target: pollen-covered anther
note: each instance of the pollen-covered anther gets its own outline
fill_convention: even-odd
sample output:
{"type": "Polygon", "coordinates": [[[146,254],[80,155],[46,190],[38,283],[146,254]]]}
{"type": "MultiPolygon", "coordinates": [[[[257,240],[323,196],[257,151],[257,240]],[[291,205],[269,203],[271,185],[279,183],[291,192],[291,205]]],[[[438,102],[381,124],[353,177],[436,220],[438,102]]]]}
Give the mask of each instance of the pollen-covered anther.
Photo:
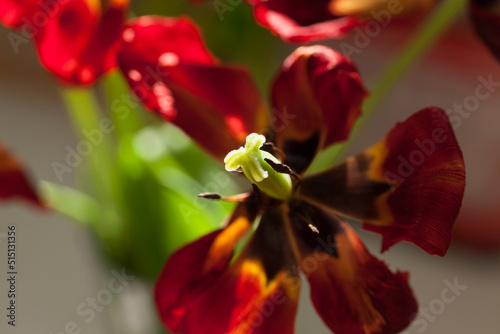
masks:
{"type": "Polygon", "coordinates": [[[290,198],[292,193],[292,184],[290,175],[276,171],[267,161],[270,161],[276,164],[281,164],[281,162],[271,154],[260,149],[266,142],[266,138],[262,135],[254,133],[247,136],[245,146],[228,153],[224,160],[226,171],[236,171],[242,169],[246,177],[262,191],[268,195],[277,199],[286,200],[290,198]]]}

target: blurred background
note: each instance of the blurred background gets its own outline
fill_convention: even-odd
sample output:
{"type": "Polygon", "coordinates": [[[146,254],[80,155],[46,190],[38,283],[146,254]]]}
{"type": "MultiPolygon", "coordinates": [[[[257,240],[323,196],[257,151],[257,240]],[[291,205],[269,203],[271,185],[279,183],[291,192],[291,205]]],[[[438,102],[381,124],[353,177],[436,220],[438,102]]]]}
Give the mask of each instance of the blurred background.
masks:
{"type": "MultiPolygon", "coordinates": [[[[381,237],[360,230],[359,235],[373,254],[386,260],[391,268],[410,272],[410,281],[422,309],[416,320],[407,330],[406,334],[423,333],[498,333],[500,326],[500,180],[497,173],[500,169],[500,87],[496,87],[488,99],[481,101],[477,109],[465,116],[453,112],[454,104],[463,104],[475,91],[482,78],[500,82],[500,65],[476,38],[465,15],[436,44],[428,53],[405,74],[377,110],[346,154],[356,153],[378,141],[397,123],[421,108],[432,105],[451,110],[451,115],[461,119],[455,125],[456,134],[464,154],[467,170],[467,185],[463,208],[457,223],[451,249],[444,258],[428,255],[413,245],[406,243],[399,244],[383,255],[379,255],[381,237]],[[442,293],[450,284],[461,286],[451,303],[442,293]]],[[[89,303],[96,298],[103,300],[109,282],[128,269],[103,258],[101,250],[89,228],[58,214],[35,209],[23,202],[11,201],[0,203],[0,285],[1,333],[33,333],[40,334],[83,333],[158,333],[155,311],[149,298],[150,286],[128,276],[121,292],[112,295],[113,302],[95,308],[92,318],[89,303]],[[6,314],[7,298],[5,233],[11,224],[17,227],[18,279],[18,306],[16,327],[7,326],[6,314]]],[[[58,84],[39,64],[33,47],[29,44],[21,45],[19,52],[15,53],[7,37],[9,30],[0,26],[0,137],[22,160],[36,183],[42,180],[60,184],[51,164],[65,160],[68,146],[75,147],[78,141],[58,90],[58,84]]],[[[269,84],[285,57],[294,49],[255,24],[249,7],[242,2],[219,18],[210,1],[195,8],[184,1],[141,1],[133,2],[134,15],[152,14],[177,15],[188,12],[202,27],[209,47],[221,60],[245,64],[251,69],[264,97],[268,99],[269,84]]],[[[372,87],[380,74],[413,31],[413,25],[398,25],[385,28],[351,56],[357,65],[368,88],[372,87]]],[[[307,284],[304,284],[295,333],[329,333],[316,314],[309,300],[307,284]]],[[[214,219],[221,219],[230,208],[207,205],[214,219]]],[[[354,32],[342,41],[324,43],[338,49],[343,42],[355,46],[357,37],[354,32]]],[[[62,184],[71,187],[75,186],[74,175],[66,174],[62,184]]],[[[160,138],[160,145],[171,146],[167,136],[160,138]]],[[[216,163],[203,161],[211,170],[218,171],[216,163]]],[[[352,224],[359,232],[359,223],[352,224]]],[[[198,180],[202,188],[205,181],[198,180]]],[[[157,123],[153,118],[147,122],[157,123]]]]}

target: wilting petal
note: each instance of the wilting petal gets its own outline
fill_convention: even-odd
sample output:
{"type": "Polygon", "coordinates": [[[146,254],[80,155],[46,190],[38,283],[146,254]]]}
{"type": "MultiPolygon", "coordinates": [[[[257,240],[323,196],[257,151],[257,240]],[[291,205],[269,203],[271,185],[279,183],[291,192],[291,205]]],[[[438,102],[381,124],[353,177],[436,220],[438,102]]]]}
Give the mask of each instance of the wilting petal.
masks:
{"type": "Polygon", "coordinates": [[[101,16],[99,2],[91,0],[70,0],[63,3],[57,3],[58,8],[45,24],[34,29],[34,38],[40,59],[43,65],[65,83],[77,85],[85,85],[92,84],[99,76],[116,67],[116,55],[119,45],[119,39],[127,6],[129,0],[111,0],[101,16]]]}
{"type": "Polygon", "coordinates": [[[397,2],[385,0],[317,0],[313,2],[306,0],[248,0],[255,8],[254,12],[257,21],[287,42],[302,43],[334,38],[342,38],[348,31],[357,26],[370,22],[384,27],[396,18],[407,17],[428,11],[436,0],[402,0],[397,2]]]}
{"type": "Polygon", "coordinates": [[[478,1],[480,0],[470,0],[470,14],[477,33],[488,47],[495,57],[500,61],[500,1],[494,0],[478,1]]]}
{"type": "Polygon", "coordinates": [[[228,152],[240,146],[250,132],[259,132],[268,124],[268,118],[257,89],[247,71],[239,67],[217,65],[215,60],[206,49],[197,28],[187,19],[162,18],[158,17],[142,17],[130,23],[124,31],[124,46],[119,54],[119,64],[135,94],[143,101],[148,108],[157,112],[180,127],[203,147],[216,157],[222,160],[228,152]]]}
{"type": "Polygon", "coordinates": [[[204,293],[226,270],[233,255],[235,245],[238,241],[248,230],[257,213],[254,207],[246,203],[238,206],[225,229],[219,230],[203,237],[179,250],[171,256],[164,268],[155,288],[155,295],[157,307],[164,324],[172,330],[177,330],[183,321],[186,312],[191,306],[198,293],[204,293]]]}
{"type": "Polygon", "coordinates": [[[7,149],[4,145],[0,143],[0,199],[9,199],[13,197],[21,197],[37,205],[42,206],[41,202],[26,176],[24,171],[21,165],[18,161],[7,149]]]}
{"type": "Polygon", "coordinates": [[[300,280],[289,238],[284,226],[283,216],[279,207],[264,213],[258,228],[248,245],[232,266],[216,281],[193,302],[187,311],[182,327],[182,332],[192,334],[205,332],[206,328],[210,328],[210,333],[216,334],[233,333],[246,333],[263,334],[274,333],[293,334],[294,322],[300,285],[300,280]]]}
{"type": "Polygon", "coordinates": [[[299,203],[292,206],[290,217],[301,252],[301,268],[311,285],[311,297],[316,309],[326,324],[337,334],[383,334],[398,333],[408,326],[417,311],[417,305],[411,289],[408,285],[408,274],[399,272],[392,273],[384,262],[378,260],[369,253],[352,229],[335,216],[307,204],[299,203]]]}
{"type": "Polygon", "coordinates": [[[383,234],[382,252],[401,240],[412,242],[431,254],[444,255],[449,246],[451,230],[461,205],[465,184],[465,169],[462,155],[451,127],[444,111],[438,108],[428,108],[418,112],[391,130],[381,142],[358,155],[348,158],[344,163],[326,171],[303,179],[298,194],[305,200],[364,221],[363,228],[383,234]]]}
{"type": "Polygon", "coordinates": [[[223,252],[213,251],[221,239],[229,239],[234,248],[235,235],[241,236],[240,232],[226,232],[231,228],[243,232],[242,228],[235,225],[249,226],[248,222],[244,224],[241,220],[236,220],[221,232],[215,232],[186,247],[174,255],[167,264],[156,288],[157,304],[164,322],[171,330],[189,334],[202,333],[208,328],[212,334],[237,333],[278,333],[292,334],[300,284],[293,256],[283,224],[281,210],[275,209],[270,213],[266,213],[251,240],[235,262],[228,268],[233,252],[224,246],[223,252]],[[211,258],[215,253],[220,259],[223,254],[224,261],[214,261],[224,266],[213,265],[211,258]]]}
{"type": "Polygon", "coordinates": [[[351,129],[356,119],[360,114],[360,107],[366,93],[356,68],[352,61],[342,54],[324,46],[300,47],[285,60],[283,67],[273,84],[272,95],[275,117],[275,121],[270,125],[275,136],[274,141],[276,145],[284,150],[287,156],[286,164],[299,173],[305,170],[319,149],[348,138],[351,129]]]}

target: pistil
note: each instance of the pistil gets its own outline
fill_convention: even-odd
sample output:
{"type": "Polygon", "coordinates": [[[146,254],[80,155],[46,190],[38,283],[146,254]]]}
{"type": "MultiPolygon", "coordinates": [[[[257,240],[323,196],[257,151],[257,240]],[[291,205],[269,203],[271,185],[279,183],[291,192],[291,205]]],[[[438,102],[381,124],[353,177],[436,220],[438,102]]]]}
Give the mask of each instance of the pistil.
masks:
{"type": "Polygon", "coordinates": [[[254,133],[247,136],[245,146],[228,153],[224,160],[226,171],[237,171],[241,168],[246,177],[260,189],[261,191],[274,198],[282,200],[288,200],[292,194],[292,183],[290,175],[284,173],[280,173],[274,170],[265,160],[268,159],[278,164],[282,164],[279,160],[271,154],[260,149],[267,139],[262,135],[254,133]]]}

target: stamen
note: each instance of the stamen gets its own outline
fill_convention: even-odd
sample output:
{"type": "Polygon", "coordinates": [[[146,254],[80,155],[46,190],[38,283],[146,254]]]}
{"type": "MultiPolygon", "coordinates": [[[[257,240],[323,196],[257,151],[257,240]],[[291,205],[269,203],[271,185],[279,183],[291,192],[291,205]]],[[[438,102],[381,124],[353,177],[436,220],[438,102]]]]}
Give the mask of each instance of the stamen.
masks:
{"type": "Polygon", "coordinates": [[[245,193],[239,194],[238,195],[228,196],[223,196],[217,193],[202,193],[198,194],[198,197],[207,199],[216,200],[220,200],[228,202],[243,202],[247,200],[253,195],[249,192],[245,193]]]}
{"type": "Polygon", "coordinates": [[[266,161],[276,172],[286,174],[292,174],[293,172],[290,167],[284,164],[276,163],[270,159],[266,158],[263,160],[266,161]]]}
{"type": "Polygon", "coordinates": [[[312,230],[311,231],[317,234],[319,234],[319,229],[318,231],[317,227],[310,223],[309,225],[308,223],[308,227],[312,230]]]}

